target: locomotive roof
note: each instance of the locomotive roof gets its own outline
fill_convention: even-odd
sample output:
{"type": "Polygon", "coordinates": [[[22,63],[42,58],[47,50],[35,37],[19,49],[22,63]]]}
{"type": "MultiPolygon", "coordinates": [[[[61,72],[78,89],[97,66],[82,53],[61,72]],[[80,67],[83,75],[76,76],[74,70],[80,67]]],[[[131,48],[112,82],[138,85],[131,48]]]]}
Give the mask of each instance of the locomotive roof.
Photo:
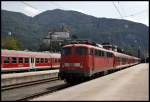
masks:
{"type": "Polygon", "coordinates": [[[17,57],[29,57],[29,56],[33,57],[42,58],[52,58],[50,57],[56,58],[60,58],[60,54],[59,53],[55,53],[41,52],[36,52],[24,51],[20,51],[12,50],[2,49],[1,52],[2,50],[1,56],[17,57]]]}
{"type": "Polygon", "coordinates": [[[139,59],[136,57],[125,54],[117,52],[110,50],[109,50],[96,46],[85,44],[69,44],[64,46],[65,47],[69,47],[73,46],[84,47],[97,49],[108,52],[112,52],[114,55],[114,56],[118,57],[127,58],[131,58],[131,57],[135,59],[139,59]]]}
{"type": "Polygon", "coordinates": [[[115,51],[108,50],[101,47],[91,45],[85,44],[70,44],[63,47],[69,47],[73,46],[84,47],[90,48],[99,49],[103,51],[109,52],[113,52],[115,51]]]}

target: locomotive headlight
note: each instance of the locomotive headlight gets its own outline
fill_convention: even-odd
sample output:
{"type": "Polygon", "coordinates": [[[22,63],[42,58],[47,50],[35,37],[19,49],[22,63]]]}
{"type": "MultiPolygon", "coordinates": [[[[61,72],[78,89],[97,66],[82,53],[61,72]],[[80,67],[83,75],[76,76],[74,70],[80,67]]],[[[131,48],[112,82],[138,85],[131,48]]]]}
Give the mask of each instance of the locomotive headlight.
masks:
{"type": "Polygon", "coordinates": [[[79,63],[64,63],[64,67],[81,67],[81,64],[79,63]]]}

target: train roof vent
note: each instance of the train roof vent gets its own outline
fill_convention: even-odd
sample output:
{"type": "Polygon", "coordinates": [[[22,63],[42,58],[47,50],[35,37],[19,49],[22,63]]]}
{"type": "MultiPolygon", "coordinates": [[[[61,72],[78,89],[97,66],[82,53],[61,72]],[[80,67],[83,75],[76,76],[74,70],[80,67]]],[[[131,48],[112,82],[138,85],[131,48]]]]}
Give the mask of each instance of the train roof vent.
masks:
{"type": "Polygon", "coordinates": [[[86,44],[90,45],[97,46],[95,42],[88,40],[73,40],[69,41],[69,44],[86,44]]]}

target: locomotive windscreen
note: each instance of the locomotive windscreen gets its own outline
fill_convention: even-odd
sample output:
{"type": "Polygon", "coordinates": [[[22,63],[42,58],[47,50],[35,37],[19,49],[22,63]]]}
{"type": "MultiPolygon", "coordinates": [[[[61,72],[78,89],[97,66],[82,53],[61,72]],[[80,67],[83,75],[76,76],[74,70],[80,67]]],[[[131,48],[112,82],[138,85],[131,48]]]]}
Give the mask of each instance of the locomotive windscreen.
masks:
{"type": "Polygon", "coordinates": [[[65,55],[70,55],[71,53],[71,47],[66,47],[62,49],[62,54],[65,55]]]}
{"type": "Polygon", "coordinates": [[[77,47],[76,50],[76,54],[81,55],[86,55],[88,51],[87,48],[79,47],[77,47]]]}

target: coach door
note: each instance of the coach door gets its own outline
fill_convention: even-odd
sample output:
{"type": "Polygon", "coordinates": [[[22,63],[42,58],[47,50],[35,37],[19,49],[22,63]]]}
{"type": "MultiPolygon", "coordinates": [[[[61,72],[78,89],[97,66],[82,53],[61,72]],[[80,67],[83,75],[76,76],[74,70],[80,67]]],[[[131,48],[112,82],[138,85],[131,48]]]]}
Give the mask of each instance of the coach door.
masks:
{"type": "Polygon", "coordinates": [[[36,68],[35,67],[35,58],[31,57],[30,60],[30,69],[36,68]]]}

